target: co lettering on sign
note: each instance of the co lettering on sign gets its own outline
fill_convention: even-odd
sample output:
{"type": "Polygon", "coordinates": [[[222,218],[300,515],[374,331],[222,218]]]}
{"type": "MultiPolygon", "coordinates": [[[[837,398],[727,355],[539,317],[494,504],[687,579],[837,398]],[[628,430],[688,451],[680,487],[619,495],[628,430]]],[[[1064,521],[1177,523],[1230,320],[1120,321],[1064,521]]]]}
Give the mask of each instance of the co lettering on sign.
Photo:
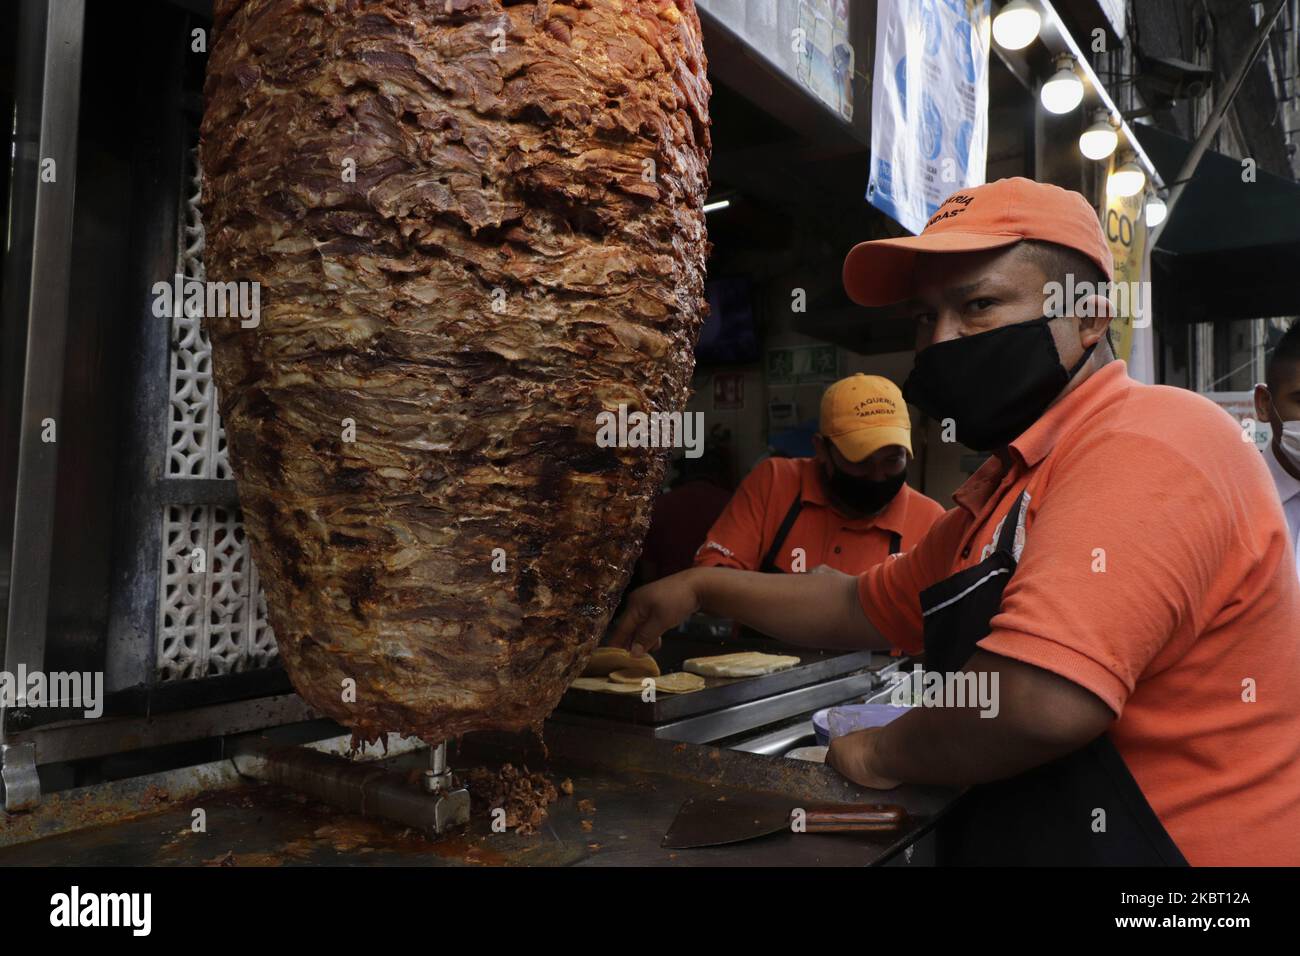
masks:
{"type": "Polygon", "coordinates": [[[1133,240],[1134,226],[1132,221],[1127,215],[1113,209],[1109,209],[1106,216],[1106,230],[1107,238],[1113,242],[1118,242],[1126,248],[1131,247],[1133,240]]]}

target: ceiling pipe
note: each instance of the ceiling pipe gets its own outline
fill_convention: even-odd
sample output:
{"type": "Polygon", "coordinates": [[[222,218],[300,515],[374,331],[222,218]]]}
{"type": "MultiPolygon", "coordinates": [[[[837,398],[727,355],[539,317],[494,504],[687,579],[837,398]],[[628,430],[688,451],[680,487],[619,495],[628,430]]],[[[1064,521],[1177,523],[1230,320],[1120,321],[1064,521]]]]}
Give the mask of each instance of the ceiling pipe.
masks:
{"type": "Polygon", "coordinates": [[[1251,48],[1239,63],[1231,78],[1225,95],[1219,98],[1211,115],[1194,144],[1170,189],[1166,205],[1166,218],[1155,234],[1151,244],[1158,240],[1159,234],[1172,219],[1175,208],[1186,186],[1193,176],[1198,165],[1241,88],[1247,74],[1258,58],[1277,19],[1291,0],[1278,0],[1271,11],[1261,21],[1251,48]]]}

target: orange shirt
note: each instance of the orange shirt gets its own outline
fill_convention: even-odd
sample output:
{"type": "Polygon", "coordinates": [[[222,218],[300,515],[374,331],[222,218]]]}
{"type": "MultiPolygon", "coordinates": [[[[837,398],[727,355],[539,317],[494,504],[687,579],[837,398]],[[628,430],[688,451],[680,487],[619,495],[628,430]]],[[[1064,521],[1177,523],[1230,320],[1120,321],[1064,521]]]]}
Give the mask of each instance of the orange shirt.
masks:
{"type": "Polygon", "coordinates": [[[953,496],[957,503],[910,553],[862,574],[858,587],[865,612],[890,641],[911,653],[922,650],[921,590],[983,559],[1020,491],[1029,492],[1023,532],[1015,536],[1019,562],[981,648],[1060,674],[1097,695],[1117,713],[1111,737],[1161,822],[1192,865],[1297,865],[1300,861],[1300,597],[1286,525],[1266,467],[1232,418],[1206,399],[1184,389],[1136,384],[1117,360],[1090,376],[1013,443],[1009,472],[993,457],[953,496]]]}
{"type": "Polygon", "coordinates": [[[783,571],[791,572],[798,548],[803,550],[803,570],[810,571],[823,563],[848,574],[858,574],[889,557],[892,533],[900,534],[902,551],[915,545],[944,511],[939,504],[905,485],[881,514],[865,519],[849,519],[836,512],[828,501],[817,473],[819,466],[815,459],[769,459],[762,461],[742,482],[729,504],[712,528],[695,557],[695,566],[719,566],[758,571],[793,501],[801,495],[804,505],[773,562],[783,571]]]}

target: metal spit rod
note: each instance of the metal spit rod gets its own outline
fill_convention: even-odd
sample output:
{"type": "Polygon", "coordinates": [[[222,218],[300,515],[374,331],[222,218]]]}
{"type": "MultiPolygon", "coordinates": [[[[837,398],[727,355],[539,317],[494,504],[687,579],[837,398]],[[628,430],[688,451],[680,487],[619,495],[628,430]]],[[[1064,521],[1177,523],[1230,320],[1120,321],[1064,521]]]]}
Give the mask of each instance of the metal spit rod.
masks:
{"type": "Polygon", "coordinates": [[[370,817],[379,817],[417,829],[427,834],[436,834],[469,821],[470,799],[467,789],[452,787],[451,770],[447,767],[445,743],[430,747],[431,770],[426,771],[424,789],[413,788],[404,776],[386,769],[303,747],[279,745],[262,737],[250,737],[239,740],[232,760],[241,776],[279,785],[310,795],[342,810],[370,817]]]}
{"type": "Polygon", "coordinates": [[[430,762],[430,768],[425,771],[423,779],[425,790],[431,793],[438,793],[450,790],[452,786],[452,774],[447,764],[446,753],[446,745],[445,741],[429,747],[430,762]]]}

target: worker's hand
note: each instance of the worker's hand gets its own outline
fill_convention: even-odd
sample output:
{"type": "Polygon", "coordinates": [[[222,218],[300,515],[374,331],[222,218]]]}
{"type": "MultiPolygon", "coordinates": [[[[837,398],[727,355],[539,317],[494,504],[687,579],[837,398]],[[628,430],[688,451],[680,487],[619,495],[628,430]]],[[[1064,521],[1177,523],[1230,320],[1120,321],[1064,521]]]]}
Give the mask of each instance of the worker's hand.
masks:
{"type": "Polygon", "coordinates": [[[844,776],[858,785],[875,789],[889,790],[898,786],[900,781],[883,776],[875,769],[877,741],[884,728],[877,727],[858,731],[832,739],[829,745],[826,762],[844,776]]]}
{"type": "Polygon", "coordinates": [[[628,648],[634,657],[655,651],[660,647],[662,633],[679,625],[699,609],[700,604],[695,585],[701,569],[689,569],[640,587],[629,595],[623,612],[615,625],[609,642],[611,646],[628,648]]]}

